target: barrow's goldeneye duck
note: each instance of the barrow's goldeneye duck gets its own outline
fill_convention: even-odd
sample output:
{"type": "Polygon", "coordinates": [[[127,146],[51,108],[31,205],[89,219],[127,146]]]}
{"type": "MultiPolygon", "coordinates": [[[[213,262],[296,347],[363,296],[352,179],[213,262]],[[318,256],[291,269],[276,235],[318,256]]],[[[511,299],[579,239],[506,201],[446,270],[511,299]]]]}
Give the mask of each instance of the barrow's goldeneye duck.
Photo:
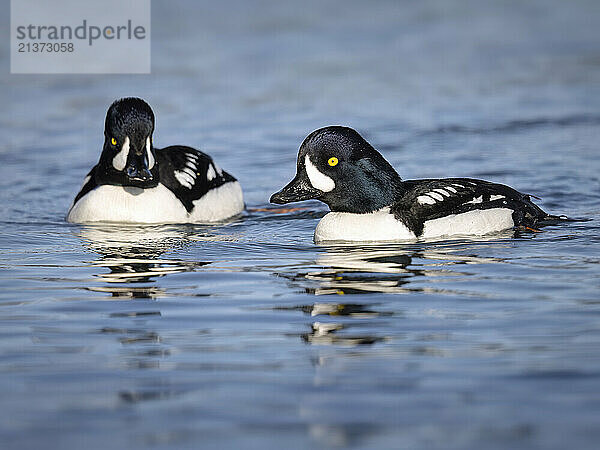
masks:
{"type": "Polygon", "coordinates": [[[76,223],[95,222],[160,223],[214,222],[231,217],[243,211],[244,205],[241,187],[235,178],[221,169],[207,154],[187,146],[171,146],[160,149],[153,146],[153,136],[155,120],[153,111],[144,100],[137,98],[124,98],[114,102],[107,111],[104,134],[105,138],[99,161],[88,174],[67,215],[67,221],[76,223]]]}
{"type": "Polygon", "coordinates": [[[516,226],[530,227],[566,218],[549,215],[531,201],[529,196],[504,185],[476,179],[462,178],[403,180],[389,163],[353,129],[339,126],[330,126],[313,131],[303,142],[299,150],[296,176],[288,185],[271,197],[271,203],[282,204],[310,199],[317,199],[327,204],[331,210],[318,224],[314,236],[316,242],[336,240],[351,241],[377,241],[400,240],[458,235],[480,235],[512,228],[516,226]]]}

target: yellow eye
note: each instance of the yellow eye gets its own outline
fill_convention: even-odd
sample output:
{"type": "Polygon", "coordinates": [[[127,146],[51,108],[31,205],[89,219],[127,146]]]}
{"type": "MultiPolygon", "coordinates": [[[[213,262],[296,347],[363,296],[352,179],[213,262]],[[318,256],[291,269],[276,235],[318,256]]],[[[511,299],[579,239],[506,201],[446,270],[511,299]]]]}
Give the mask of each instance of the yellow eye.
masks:
{"type": "Polygon", "coordinates": [[[111,140],[111,144],[114,146],[118,145],[117,144],[117,140],[113,137],[111,140]]]}
{"type": "Polygon", "coordinates": [[[333,167],[334,165],[335,167],[338,163],[338,159],[336,157],[332,157],[328,160],[328,164],[333,167]]]}

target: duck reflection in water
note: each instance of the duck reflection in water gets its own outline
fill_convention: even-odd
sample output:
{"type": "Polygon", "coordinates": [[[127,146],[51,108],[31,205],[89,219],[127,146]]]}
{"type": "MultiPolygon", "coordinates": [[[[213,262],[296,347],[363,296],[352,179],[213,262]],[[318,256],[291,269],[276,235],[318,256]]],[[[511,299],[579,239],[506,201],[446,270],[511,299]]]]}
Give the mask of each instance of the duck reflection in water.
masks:
{"type": "Polygon", "coordinates": [[[340,295],[372,293],[394,293],[427,292],[443,293],[452,292],[447,289],[439,289],[435,287],[435,282],[440,279],[461,278],[472,275],[465,266],[469,264],[496,263],[503,262],[500,258],[478,256],[476,244],[505,246],[509,244],[500,240],[492,244],[488,241],[470,239],[466,241],[449,241],[429,245],[425,243],[408,246],[394,244],[386,245],[370,245],[358,246],[354,245],[322,247],[323,251],[316,258],[315,265],[320,266],[319,270],[293,273],[280,273],[276,275],[289,279],[293,285],[301,285],[305,292],[316,295],[336,294],[340,295]],[[418,286],[412,284],[417,280],[421,281],[418,286]]]}
{"type": "MultiPolygon", "coordinates": [[[[301,337],[305,342],[313,344],[335,344],[347,346],[352,346],[370,344],[383,340],[384,338],[368,334],[349,334],[345,331],[339,335],[337,332],[353,326],[336,321],[332,322],[317,321],[310,324],[310,332],[301,334],[301,337]]],[[[277,307],[276,310],[299,310],[313,317],[320,316],[340,319],[345,318],[363,319],[374,318],[382,316],[390,316],[392,312],[378,311],[375,310],[376,304],[367,305],[356,303],[342,304],[344,303],[315,303],[311,304],[289,307],[277,307]]]]}
{"type": "Polygon", "coordinates": [[[138,226],[116,225],[96,225],[83,227],[77,234],[90,250],[102,256],[89,264],[95,267],[107,268],[109,273],[99,273],[95,275],[103,282],[108,284],[101,286],[89,286],[88,290],[111,293],[113,297],[136,298],[155,298],[168,295],[164,289],[154,286],[138,286],[153,282],[158,278],[170,274],[191,271],[210,263],[161,258],[165,252],[184,247],[190,242],[190,236],[198,234],[198,230],[191,226],[138,226]]]}
{"type": "MultiPolygon", "coordinates": [[[[368,320],[393,315],[385,309],[385,303],[371,303],[365,304],[351,301],[346,295],[372,293],[389,293],[398,294],[416,292],[429,292],[468,295],[468,292],[451,289],[446,285],[451,279],[462,280],[475,274],[468,270],[468,264],[502,263],[499,258],[477,256],[477,243],[489,246],[489,242],[468,240],[464,241],[449,241],[432,245],[420,244],[410,246],[392,245],[338,246],[324,247],[314,263],[322,269],[296,273],[280,273],[276,275],[289,279],[292,285],[301,287],[306,293],[318,296],[336,295],[336,302],[321,301],[303,305],[277,308],[300,310],[320,320],[310,323],[310,331],[300,336],[307,343],[351,346],[371,344],[387,339],[375,332],[381,320],[368,320]],[[441,287],[435,287],[440,281],[444,281],[441,287]]],[[[506,246],[506,242],[500,240],[490,245],[506,246]]]]}

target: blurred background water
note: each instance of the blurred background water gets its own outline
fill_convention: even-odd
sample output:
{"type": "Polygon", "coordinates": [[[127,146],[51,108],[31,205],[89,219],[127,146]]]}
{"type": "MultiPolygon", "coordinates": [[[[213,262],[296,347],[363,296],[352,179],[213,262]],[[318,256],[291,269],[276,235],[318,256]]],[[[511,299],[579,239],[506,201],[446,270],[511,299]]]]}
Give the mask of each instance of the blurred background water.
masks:
{"type": "Polygon", "coordinates": [[[596,448],[600,439],[599,153],[600,127],[600,3],[596,1],[420,1],[196,2],[191,0],[152,3],[152,74],[147,76],[9,75],[8,14],[2,14],[0,143],[0,438],[3,448],[261,448],[265,447],[442,448],[596,448]],[[404,178],[464,176],[487,178],[539,196],[545,210],[591,220],[546,228],[540,233],[505,233],[488,237],[392,245],[315,246],[311,234],[327,207],[314,201],[291,213],[267,212],[269,195],[293,177],[297,147],[311,130],[331,123],[353,126],[384,154],[404,178]],[[64,223],[64,216],[84,176],[100,155],[105,110],[116,97],[142,96],[155,108],[157,147],[180,143],[200,147],[241,180],[249,212],[223,226],[83,226],[64,223]]]}

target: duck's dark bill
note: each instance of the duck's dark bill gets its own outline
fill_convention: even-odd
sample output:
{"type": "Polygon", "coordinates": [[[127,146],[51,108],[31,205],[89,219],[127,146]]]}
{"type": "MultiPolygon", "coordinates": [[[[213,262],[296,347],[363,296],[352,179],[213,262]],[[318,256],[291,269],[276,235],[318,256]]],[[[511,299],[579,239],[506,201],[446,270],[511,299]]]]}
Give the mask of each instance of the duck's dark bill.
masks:
{"type": "Polygon", "coordinates": [[[281,190],[271,196],[270,201],[271,203],[282,204],[318,198],[323,195],[323,192],[313,187],[308,180],[300,176],[296,176],[290,183],[281,190]]]}
{"type": "Polygon", "coordinates": [[[128,184],[132,186],[145,187],[154,183],[153,176],[148,167],[143,155],[140,156],[136,155],[131,155],[129,159],[128,164],[125,170],[128,184]]]}

